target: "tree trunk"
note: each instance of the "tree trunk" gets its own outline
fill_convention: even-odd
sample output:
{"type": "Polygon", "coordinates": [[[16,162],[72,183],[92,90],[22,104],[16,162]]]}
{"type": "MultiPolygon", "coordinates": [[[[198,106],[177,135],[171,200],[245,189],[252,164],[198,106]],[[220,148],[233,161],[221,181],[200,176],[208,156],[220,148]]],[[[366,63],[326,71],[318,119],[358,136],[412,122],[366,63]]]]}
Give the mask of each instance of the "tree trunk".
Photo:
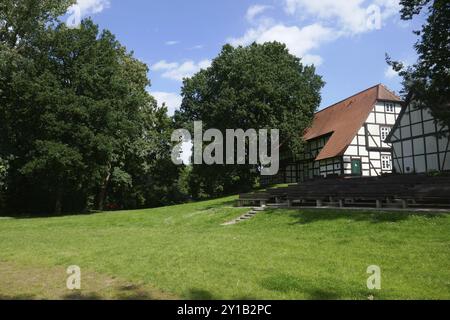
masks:
{"type": "Polygon", "coordinates": [[[63,188],[62,184],[58,184],[56,192],[55,208],[54,213],[56,215],[61,215],[62,211],[62,204],[63,192],[63,188]]]}
{"type": "Polygon", "coordinates": [[[103,183],[100,188],[99,192],[97,196],[97,210],[99,211],[103,211],[104,209],[104,203],[106,198],[108,185],[110,180],[111,174],[109,171],[103,183]]]}

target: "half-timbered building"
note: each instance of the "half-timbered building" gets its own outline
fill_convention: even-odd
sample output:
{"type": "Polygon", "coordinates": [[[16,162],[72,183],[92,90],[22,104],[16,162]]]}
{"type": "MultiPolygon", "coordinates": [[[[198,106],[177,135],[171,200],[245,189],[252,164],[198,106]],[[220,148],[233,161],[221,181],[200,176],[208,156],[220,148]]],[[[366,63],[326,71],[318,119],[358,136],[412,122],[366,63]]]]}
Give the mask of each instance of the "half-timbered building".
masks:
{"type": "Polygon", "coordinates": [[[380,84],[363,91],[316,113],[312,126],[305,132],[304,137],[306,144],[304,152],[296,158],[282,158],[279,175],[271,177],[264,177],[262,184],[295,183],[320,177],[337,176],[378,176],[392,172],[392,146],[385,142],[395,124],[402,109],[402,100],[384,86],[380,84]]]}
{"type": "Polygon", "coordinates": [[[403,107],[397,122],[387,141],[393,145],[393,164],[395,172],[403,174],[426,173],[441,171],[450,171],[450,149],[449,128],[440,125],[433,117],[429,109],[416,109],[412,103],[403,107]]]}

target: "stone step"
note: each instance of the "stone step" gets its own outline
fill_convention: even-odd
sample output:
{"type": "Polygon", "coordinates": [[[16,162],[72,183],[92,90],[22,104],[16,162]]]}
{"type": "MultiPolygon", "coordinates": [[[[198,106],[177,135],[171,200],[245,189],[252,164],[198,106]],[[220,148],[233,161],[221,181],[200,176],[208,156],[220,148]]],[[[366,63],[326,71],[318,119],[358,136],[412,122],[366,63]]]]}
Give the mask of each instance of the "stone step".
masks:
{"type": "Polygon", "coordinates": [[[268,208],[273,208],[284,207],[288,206],[288,205],[287,201],[286,203],[282,203],[270,204],[267,205],[268,208]]]}
{"type": "Polygon", "coordinates": [[[223,226],[227,226],[236,224],[238,222],[235,221],[232,221],[222,224],[223,226]]]}
{"type": "Polygon", "coordinates": [[[323,202],[322,205],[326,207],[338,207],[340,206],[340,202],[323,202]]]}
{"type": "Polygon", "coordinates": [[[264,211],[266,209],[263,207],[255,207],[250,211],[242,216],[236,219],[226,223],[222,224],[224,226],[232,225],[249,220],[253,218],[254,216],[260,212],[264,211]]]}
{"type": "Polygon", "coordinates": [[[403,204],[401,203],[383,203],[383,207],[386,208],[403,208],[403,204]]]}

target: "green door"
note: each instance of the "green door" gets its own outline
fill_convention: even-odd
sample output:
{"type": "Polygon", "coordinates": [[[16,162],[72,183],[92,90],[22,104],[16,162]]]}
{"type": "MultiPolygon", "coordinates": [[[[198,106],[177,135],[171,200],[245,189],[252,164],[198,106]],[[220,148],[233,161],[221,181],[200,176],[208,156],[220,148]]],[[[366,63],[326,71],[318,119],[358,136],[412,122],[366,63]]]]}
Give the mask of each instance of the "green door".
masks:
{"type": "Polygon", "coordinates": [[[359,159],[352,160],[352,164],[351,162],[352,168],[352,175],[358,176],[362,176],[362,163],[360,159],[359,159]]]}

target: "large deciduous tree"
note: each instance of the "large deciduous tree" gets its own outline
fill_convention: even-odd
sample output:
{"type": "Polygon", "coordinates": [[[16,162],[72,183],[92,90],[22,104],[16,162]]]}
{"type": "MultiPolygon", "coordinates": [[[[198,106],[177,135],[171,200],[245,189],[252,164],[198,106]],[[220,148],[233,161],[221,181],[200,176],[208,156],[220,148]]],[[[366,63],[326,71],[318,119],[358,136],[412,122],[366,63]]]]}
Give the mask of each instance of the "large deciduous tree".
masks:
{"type": "MultiPolygon", "coordinates": [[[[157,160],[168,159],[171,153],[157,146],[161,144],[170,149],[169,138],[164,140],[171,124],[164,109],[158,108],[155,100],[147,91],[149,84],[147,66],[134,58],[108,31],[100,32],[97,26],[90,20],[83,21],[79,28],[71,29],[58,22],[56,17],[65,11],[73,1],[35,1],[31,0],[15,1],[2,1],[0,36],[0,160],[8,158],[7,199],[10,210],[48,212],[76,211],[88,208],[103,209],[108,200],[108,193],[112,194],[117,207],[125,207],[126,199],[115,196],[119,193],[130,195],[142,192],[140,184],[153,173],[151,169],[157,160]]],[[[5,167],[2,160],[1,167],[3,184],[5,167]]],[[[148,204],[145,198],[139,205],[148,204]]]]}
{"type": "Polygon", "coordinates": [[[404,85],[403,93],[406,98],[408,103],[413,103],[420,108],[429,108],[436,119],[442,124],[450,128],[450,1],[446,0],[404,0],[400,1],[402,7],[401,12],[402,19],[411,20],[415,16],[424,12],[427,17],[426,23],[422,26],[422,30],[414,32],[420,37],[415,46],[418,56],[418,60],[414,65],[407,67],[400,62],[392,61],[388,56],[388,62],[404,79],[403,83],[404,85]]]}
{"type": "Polygon", "coordinates": [[[52,23],[57,22],[57,17],[66,12],[69,6],[75,3],[77,0],[2,0],[0,3],[0,43],[10,48],[20,48],[26,45],[32,36],[38,34],[52,23]]]}
{"type": "MultiPolygon", "coordinates": [[[[304,66],[300,59],[290,54],[284,44],[274,43],[255,44],[245,47],[236,47],[225,45],[218,57],[214,59],[210,67],[185,80],[182,90],[183,100],[180,112],[176,114],[177,121],[189,126],[194,121],[203,121],[205,130],[211,128],[218,129],[225,135],[225,129],[279,129],[281,142],[290,153],[298,153],[302,147],[302,133],[311,123],[313,116],[321,101],[320,91],[324,84],[321,77],[316,74],[314,66],[304,66]]],[[[215,165],[210,167],[204,166],[195,166],[191,183],[196,194],[216,195],[235,191],[252,187],[259,170],[253,166],[229,166],[215,165]]]]}

